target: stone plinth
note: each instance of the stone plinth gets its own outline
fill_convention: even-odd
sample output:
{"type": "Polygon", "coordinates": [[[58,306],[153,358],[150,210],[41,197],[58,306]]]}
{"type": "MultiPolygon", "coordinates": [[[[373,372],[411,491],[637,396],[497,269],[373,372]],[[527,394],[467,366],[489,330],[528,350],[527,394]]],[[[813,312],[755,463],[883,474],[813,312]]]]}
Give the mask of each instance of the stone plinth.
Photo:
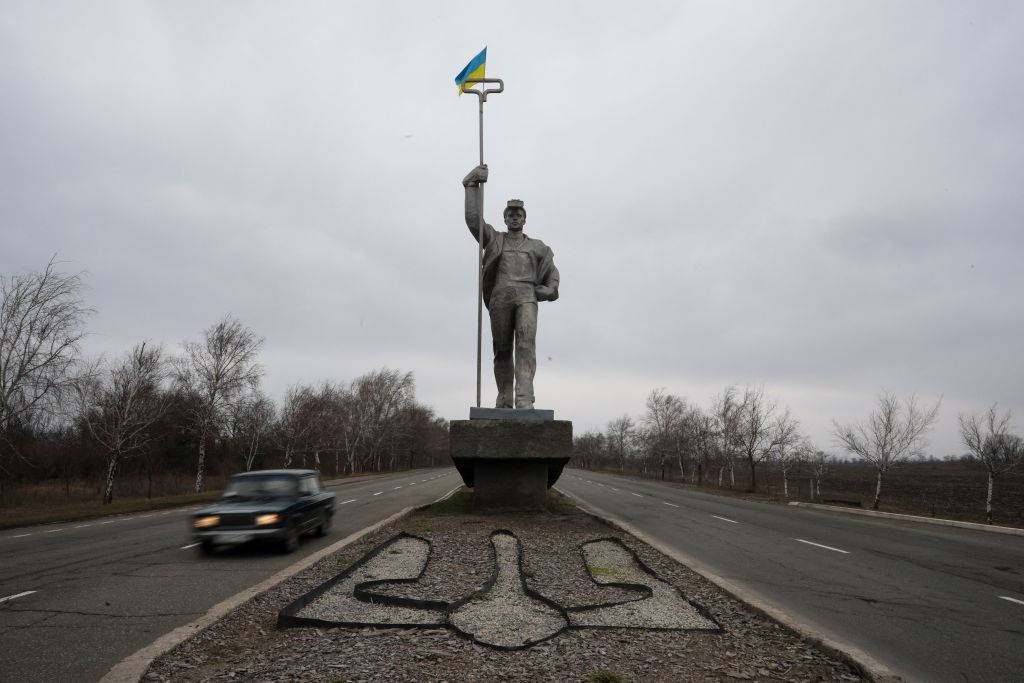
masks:
{"type": "MultiPolygon", "coordinates": [[[[505,419],[484,419],[458,420],[450,422],[450,455],[465,484],[474,490],[474,509],[479,511],[506,510],[544,510],[547,489],[557,481],[572,452],[572,422],[530,417],[526,419],[515,419],[515,414],[527,411],[502,411],[513,414],[505,419]]],[[[548,413],[552,411],[530,411],[548,413]]]]}

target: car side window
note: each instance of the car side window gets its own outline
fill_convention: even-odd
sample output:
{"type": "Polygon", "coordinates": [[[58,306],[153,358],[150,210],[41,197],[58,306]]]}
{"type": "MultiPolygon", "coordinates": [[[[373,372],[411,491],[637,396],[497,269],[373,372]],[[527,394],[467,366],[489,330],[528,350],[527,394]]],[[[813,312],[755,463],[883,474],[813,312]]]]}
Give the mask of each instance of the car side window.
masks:
{"type": "Polygon", "coordinates": [[[300,491],[301,495],[309,495],[317,493],[317,488],[315,478],[306,476],[308,477],[302,477],[300,481],[300,491]]]}

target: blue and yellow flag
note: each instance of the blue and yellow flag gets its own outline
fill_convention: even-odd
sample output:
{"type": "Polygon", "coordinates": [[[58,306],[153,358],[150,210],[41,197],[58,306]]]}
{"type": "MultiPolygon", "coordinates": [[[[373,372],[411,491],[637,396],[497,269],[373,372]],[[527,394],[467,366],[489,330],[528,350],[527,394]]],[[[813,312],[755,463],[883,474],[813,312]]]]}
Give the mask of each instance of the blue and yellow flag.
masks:
{"type": "Polygon", "coordinates": [[[455,78],[455,83],[461,97],[463,84],[467,79],[474,78],[485,78],[486,54],[487,50],[486,46],[480,53],[475,56],[455,78]]]}

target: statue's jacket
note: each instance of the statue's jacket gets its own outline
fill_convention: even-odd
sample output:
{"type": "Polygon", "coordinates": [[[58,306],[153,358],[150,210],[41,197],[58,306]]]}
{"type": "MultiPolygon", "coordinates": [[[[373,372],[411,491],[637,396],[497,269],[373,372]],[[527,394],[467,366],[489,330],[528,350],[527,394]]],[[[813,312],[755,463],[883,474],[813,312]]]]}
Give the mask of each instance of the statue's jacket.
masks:
{"type": "MultiPolygon", "coordinates": [[[[490,224],[484,224],[484,246],[482,288],[484,303],[490,310],[490,300],[495,286],[506,233],[496,231],[490,224]]],[[[530,238],[524,231],[523,235],[525,242],[521,249],[530,255],[533,260],[536,277],[535,285],[543,285],[551,288],[555,294],[548,300],[554,300],[558,298],[559,273],[554,264],[552,251],[542,240],[530,238]]]]}

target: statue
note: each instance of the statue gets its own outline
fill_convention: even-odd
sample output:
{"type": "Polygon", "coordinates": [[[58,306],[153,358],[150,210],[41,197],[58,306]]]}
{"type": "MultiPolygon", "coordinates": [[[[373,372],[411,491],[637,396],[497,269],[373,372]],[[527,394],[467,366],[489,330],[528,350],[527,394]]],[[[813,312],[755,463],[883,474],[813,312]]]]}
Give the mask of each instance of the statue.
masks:
{"type": "Polygon", "coordinates": [[[495,407],[525,409],[532,409],[534,404],[533,380],[536,370],[536,337],[538,302],[558,300],[559,273],[554,264],[552,250],[541,241],[527,236],[522,230],[527,219],[523,201],[514,199],[508,201],[503,215],[508,232],[499,232],[484,222],[482,238],[479,233],[480,215],[478,184],[487,182],[488,170],[486,164],[475,167],[464,179],[466,223],[475,239],[480,240],[484,250],[482,284],[483,301],[489,311],[494,355],[494,373],[498,391],[495,407]]]}

